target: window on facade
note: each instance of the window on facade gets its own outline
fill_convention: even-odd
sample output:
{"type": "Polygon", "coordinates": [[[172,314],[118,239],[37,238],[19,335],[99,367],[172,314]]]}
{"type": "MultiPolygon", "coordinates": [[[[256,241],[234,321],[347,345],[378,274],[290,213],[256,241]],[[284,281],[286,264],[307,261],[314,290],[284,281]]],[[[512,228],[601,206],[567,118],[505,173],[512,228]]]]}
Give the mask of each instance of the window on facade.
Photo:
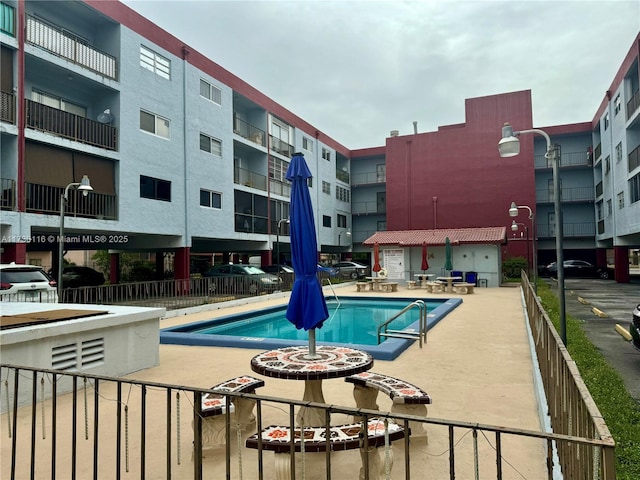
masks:
{"type": "Polygon", "coordinates": [[[289,144],[289,126],[283,122],[281,122],[274,118],[272,119],[271,132],[272,136],[278,139],[287,144],[289,144]]]}
{"type": "Polygon", "coordinates": [[[605,159],[605,174],[608,174],[611,168],[610,157],[611,156],[607,156],[605,159]]]}
{"type": "MultiPolygon", "coordinates": [[[[286,219],[290,217],[290,207],[288,202],[270,199],[270,204],[271,234],[278,234],[278,224],[282,219],[286,219]]],[[[281,235],[289,235],[289,225],[285,222],[280,222],[279,233],[281,235]]]]}
{"type": "Polygon", "coordinates": [[[309,177],[307,180],[307,186],[310,188],[314,187],[313,186],[313,177],[309,177]]]}
{"type": "Polygon", "coordinates": [[[634,176],[628,181],[629,185],[629,189],[630,203],[632,204],[640,201],[640,173],[634,176]]]}
{"type": "Polygon", "coordinates": [[[221,209],[221,200],[222,196],[221,193],[211,191],[202,189],[200,191],[200,205],[206,207],[217,209],[221,209]]]}
{"type": "Polygon", "coordinates": [[[0,31],[9,35],[15,36],[15,9],[12,7],[4,3],[0,3],[0,31]]]}
{"type": "Polygon", "coordinates": [[[268,215],[269,203],[267,197],[239,190],[235,190],[234,195],[234,214],[235,231],[239,232],[268,234],[268,215]]]}
{"type": "Polygon", "coordinates": [[[619,209],[623,209],[625,205],[624,204],[624,192],[619,192],[617,195],[618,207],[619,209]]]}
{"type": "Polygon", "coordinates": [[[323,181],[322,182],[322,192],[326,194],[330,194],[331,186],[329,182],[323,181]]]}
{"type": "Polygon", "coordinates": [[[377,231],[385,231],[387,230],[386,221],[378,221],[377,224],[377,231]]]}
{"type": "Polygon", "coordinates": [[[32,90],[31,99],[36,102],[44,105],[76,115],[81,117],[86,118],[86,108],[64,99],[61,97],[40,91],[32,90]]]}
{"type": "Polygon", "coordinates": [[[332,160],[331,159],[331,153],[329,149],[323,147],[322,150],[322,158],[328,161],[332,160]]]}
{"type": "Polygon", "coordinates": [[[222,97],[222,93],[221,89],[213,85],[202,79],[200,81],[200,95],[205,98],[221,106],[222,97]]]}
{"type": "Polygon", "coordinates": [[[140,175],[140,197],[157,200],[167,201],[171,201],[171,183],[172,182],[156,178],[140,175]]]}
{"type": "Polygon", "coordinates": [[[622,159],[622,146],[621,142],[616,145],[615,150],[616,158],[616,162],[620,162],[622,159]]]}
{"type": "Polygon", "coordinates": [[[604,130],[607,130],[609,126],[609,113],[607,112],[604,117],[603,122],[604,126],[604,130]]]}
{"type": "Polygon", "coordinates": [[[276,180],[280,182],[286,182],[286,173],[289,166],[289,162],[281,159],[270,156],[269,159],[269,177],[276,180]]]}
{"type": "Polygon", "coordinates": [[[140,129],[149,133],[168,139],[170,138],[170,121],[167,119],[146,111],[140,110],[140,129]]]}
{"type": "Polygon", "coordinates": [[[336,199],[346,202],[350,202],[350,190],[346,188],[336,185],[336,199]]]}
{"type": "Polygon", "coordinates": [[[613,200],[609,199],[607,201],[607,216],[611,216],[612,214],[612,201],[613,200]]]}
{"type": "Polygon", "coordinates": [[[346,216],[341,214],[337,214],[337,227],[342,228],[346,228],[347,226],[347,218],[346,216]]]}
{"type": "Polygon", "coordinates": [[[313,152],[313,141],[309,138],[303,136],[302,143],[303,149],[304,149],[310,152],[313,152]]]}
{"type": "Polygon", "coordinates": [[[619,93],[615,98],[614,103],[614,113],[616,116],[619,112],[621,108],[621,98],[619,93]]]}
{"type": "Polygon", "coordinates": [[[331,216],[325,215],[323,215],[323,227],[331,227],[331,216]]]}
{"type": "Polygon", "coordinates": [[[152,72],[165,79],[170,79],[170,60],[141,45],[140,48],[140,66],[152,72]]]}
{"type": "Polygon", "coordinates": [[[603,203],[602,201],[598,201],[596,205],[597,214],[597,218],[598,220],[602,220],[603,218],[603,203]]]}
{"type": "Polygon", "coordinates": [[[202,133],[200,135],[200,150],[213,154],[213,155],[222,156],[222,142],[219,140],[202,133]]]}

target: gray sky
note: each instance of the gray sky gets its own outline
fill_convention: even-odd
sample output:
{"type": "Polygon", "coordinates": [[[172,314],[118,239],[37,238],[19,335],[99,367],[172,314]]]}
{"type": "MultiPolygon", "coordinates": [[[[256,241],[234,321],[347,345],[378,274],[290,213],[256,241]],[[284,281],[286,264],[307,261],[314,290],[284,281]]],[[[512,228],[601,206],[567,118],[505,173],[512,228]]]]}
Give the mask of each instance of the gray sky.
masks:
{"type": "Polygon", "coordinates": [[[441,0],[435,1],[295,0],[231,1],[125,0],[129,6],[350,149],[381,146],[392,129],[404,134],[413,133],[413,121],[417,121],[420,132],[437,130],[438,126],[464,122],[464,99],[469,98],[532,89],[534,126],[541,127],[591,120],[640,28],[640,4],[639,0],[579,1],[537,1],[441,0]]]}

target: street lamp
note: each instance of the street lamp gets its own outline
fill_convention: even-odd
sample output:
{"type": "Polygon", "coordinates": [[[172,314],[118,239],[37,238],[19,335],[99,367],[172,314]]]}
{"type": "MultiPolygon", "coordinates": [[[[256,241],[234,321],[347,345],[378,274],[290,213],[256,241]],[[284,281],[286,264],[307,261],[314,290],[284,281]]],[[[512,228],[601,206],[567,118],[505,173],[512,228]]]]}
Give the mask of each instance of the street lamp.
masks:
{"type": "MultiPolygon", "coordinates": [[[[342,232],[339,232],[338,235],[338,243],[339,251],[341,250],[340,248],[341,244],[341,236],[342,232]]],[[[350,237],[352,234],[350,230],[348,229],[344,232],[347,237],[350,237]]],[[[341,257],[341,253],[339,252],[340,258],[341,257]]]]}
{"type": "Polygon", "coordinates": [[[83,175],[81,182],[73,182],[67,185],[61,196],[60,203],[60,217],[59,236],[58,240],[59,246],[58,271],[58,301],[61,301],[62,297],[62,288],[64,245],[64,226],[65,206],[68,201],[69,190],[73,187],[82,192],[85,197],[88,195],[89,191],[93,190],[90,184],[89,176],[83,175]]]}
{"type": "Polygon", "coordinates": [[[281,264],[280,257],[280,243],[279,241],[280,231],[282,223],[286,223],[289,224],[290,222],[289,218],[283,218],[278,221],[277,226],[277,238],[276,242],[277,246],[277,253],[276,264],[279,265],[281,264]]]}
{"type": "Polygon", "coordinates": [[[537,133],[545,138],[547,150],[546,149],[545,157],[552,165],[554,196],[554,211],[556,227],[556,255],[558,287],[559,307],[559,317],[561,329],[561,338],[565,346],[567,345],[566,329],[565,284],[564,280],[563,235],[563,225],[561,203],[561,197],[559,171],[559,161],[557,149],[551,142],[548,134],[542,130],[536,129],[523,130],[518,132],[513,130],[512,126],[506,122],[502,128],[502,138],[498,145],[499,152],[501,157],[510,157],[518,155],[520,150],[519,135],[529,133],[537,133]]]}
{"type": "MultiPolygon", "coordinates": [[[[511,230],[516,233],[519,229],[519,225],[520,226],[524,227],[525,231],[526,238],[527,252],[527,265],[529,273],[531,269],[530,264],[530,260],[529,237],[529,230],[528,228],[525,224],[518,222],[514,221],[512,221],[511,230]]],[[[536,282],[534,279],[534,287],[536,282]]]]}
{"type": "MultiPolygon", "coordinates": [[[[526,209],[529,213],[529,218],[532,223],[532,232],[533,254],[532,262],[533,264],[533,275],[534,289],[537,295],[537,258],[536,235],[536,231],[535,216],[531,208],[527,206],[519,206],[514,202],[512,202],[509,211],[509,215],[512,217],[518,217],[518,209],[526,209]]],[[[514,229],[512,223],[512,231],[516,231],[518,228],[514,229]]],[[[527,232],[527,251],[528,249],[528,234],[527,232]]],[[[527,256],[527,261],[529,261],[529,256],[527,256]]]]}

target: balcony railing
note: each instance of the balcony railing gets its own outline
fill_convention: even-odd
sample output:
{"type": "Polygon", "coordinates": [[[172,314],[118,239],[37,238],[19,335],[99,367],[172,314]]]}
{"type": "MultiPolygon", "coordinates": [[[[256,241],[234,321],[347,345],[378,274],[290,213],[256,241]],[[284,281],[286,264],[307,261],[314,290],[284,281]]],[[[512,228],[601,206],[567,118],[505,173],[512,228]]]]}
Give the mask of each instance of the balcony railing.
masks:
{"type": "Polygon", "coordinates": [[[26,31],[26,42],[38,46],[53,54],[64,58],[74,63],[116,81],[118,77],[118,63],[116,58],[92,47],[75,35],[46,23],[41,20],[31,16],[27,16],[26,31]]]}
{"type": "Polygon", "coordinates": [[[640,166],[640,145],[633,150],[633,151],[629,153],[628,158],[628,171],[629,173],[639,166],[640,166]]]}
{"type": "Polygon", "coordinates": [[[276,195],[290,197],[291,189],[291,183],[287,182],[286,183],[275,179],[270,179],[269,182],[270,193],[276,195]]]}
{"type": "Polygon", "coordinates": [[[15,180],[11,179],[2,178],[0,181],[0,208],[3,210],[15,210],[16,206],[16,184],[15,180]]]}
{"type": "MultiPolygon", "coordinates": [[[[594,200],[593,189],[592,187],[575,187],[571,188],[561,188],[561,196],[562,202],[588,202],[594,200]]],[[[554,193],[553,189],[536,190],[536,199],[537,203],[549,203],[554,202],[554,193]]]]}
{"type": "MultiPolygon", "coordinates": [[[[65,217],[81,217],[112,220],[117,220],[117,197],[113,195],[98,193],[94,191],[90,192],[86,197],[80,192],[72,189],[69,193],[69,199],[65,209],[65,217]]],[[[26,211],[31,213],[54,214],[58,214],[60,210],[60,200],[65,187],[36,184],[27,182],[25,191],[26,193],[26,211]]]]}
{"type": "Polygon", "coordinates": [[[263,191],[267,191],[266,176],[249,170],[237,167],[234,167],[234,183],[237,184],[258,189],[263,191]]]}
{"type": "MultiPolygon", "coordinates": [[[[595,230],[596,226],[594,222],[582,222],[578,223],[563,223],[563,237],[595,237],[595,230]]],[[[555,224],[536,224],[537,232],[537,236],[540,238],[550,238],[555,237],[555,224]]]]}
{"type": "Polygon", "coordinates": [[[352,202],[352,214],[356,214],[360,215],[367,214],[386,214],[386,209],[382,206],[378,205],[377,201],[366,201],[364,202],[352,202]]]}
{"type": "Polygon", "coordinates": [[[234,133],[259,145],[265,146],[266,138],[266,134],[264,130],[260,129],[245,121],[235,117],[234,120],[234,133]]]}
{"type": "Polygon", "coordinates": [[[352,182],[352,186],[364,185],[373,184],[381,184],[386,182],[386,172],[373,172],[369,172],[353,173],[351,175],[352,182]]]}
{"type": "Polygon", "coordinates": [[[0,94],[0,121],[9,122],[7,123],[16,124],[16,111],[15,96],[11,93],[6,92],[2,91],[0,94]]]}
{"type": "Polygon", "coordinates": [[[270,145],[271,150],[281,155],[288,157],[292,157],[294,152],[294,147],[291,145],[273,136],[270,136],[270,145]]]}
{"type": "Polygon", "coordinates": [[[637,90],[629,101],[626,106],[626,118],[628,121],[640,106],[640,90],[637,90]]]}
{"type": "MultiPolygon", "coordinates": [[[[560,160],[559,167],[592,166],[593,160],[590,151],[583,151],[581,152],[574,152],[562,153],[560,160]]],[[[547,159],[544,155],[535,155],[535,169],[552,168],[551,160],[547,159]]]]}
{"type": "Polygon", "coordinates": [[[58,109],[29,100],[25,100],[26,110],[26,117],[25,126],[31,128],[50,133],[82,143],[117,151],[117,129],[111,125],[105,124],[58,109]]]}
{"type": "Polygon", "coordinates": [[[347,184],[349,184],[350,179],[349,172],[342,170],[336,170],[336,179],[337,179],[347,184]]]}
{"type": "Polygon", "coordinates": [[[602,182],[598,182],[595,187],[595,194],[596,198],[602,196],[603,194],[603,184],[602,182]]]}

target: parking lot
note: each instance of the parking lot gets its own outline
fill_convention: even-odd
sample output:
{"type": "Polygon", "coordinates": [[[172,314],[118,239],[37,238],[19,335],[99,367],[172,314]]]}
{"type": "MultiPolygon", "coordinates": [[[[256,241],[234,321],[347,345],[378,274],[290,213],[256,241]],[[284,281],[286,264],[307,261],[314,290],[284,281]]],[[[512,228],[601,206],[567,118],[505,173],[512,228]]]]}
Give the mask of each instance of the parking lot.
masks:
{"type": "MultiPolygon", "coordinates": [[[[640,352],[615,331],[615,325],[620,323],[627,332],[631,322],[633,309],[640,301],[640,276],[632,276],[631,283],[623,284],[611,280],[589,279],[565,279],[566,303],[566,309],[567,313],[583,322],[583,329],[590,340],[602,353],[610,364],[620,373],[628,390],[636,401],[640,403],[640,352]],[[606,314],[606,318],[599,317],[593,311],[593,307],[606,314]],[[579,298],[589,303],[580,303],[579,298]]],[[[557,285],[553,280],[545,279],[553,288],[557,285]]]]}

